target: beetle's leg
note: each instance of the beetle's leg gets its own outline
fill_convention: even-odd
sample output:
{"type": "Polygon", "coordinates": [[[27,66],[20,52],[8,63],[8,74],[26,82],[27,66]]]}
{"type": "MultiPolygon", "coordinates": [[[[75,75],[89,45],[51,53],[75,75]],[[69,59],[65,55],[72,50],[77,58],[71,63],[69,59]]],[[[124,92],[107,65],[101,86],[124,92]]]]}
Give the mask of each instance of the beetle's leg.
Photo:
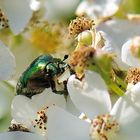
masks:
{"type": "Polygon", "coordinates": [[[65,94],[64,95],[68,96],[67,85],[67,81],[63,81],[65,94]]]}
{"type": "Polygon", "coordinates": [[[55,81],[51,80],[50,83],[51,88],[54,93],[62,95],[63,93],[64,97],[66,95],[67,97],[68,93],[66,89],[66,84],[64,84],[64,90],[58,91],[56,89],[55,81]]]}
{"type": "Polygon", "coordinates": [[[57,94],[55,83],[55,81],[51,80],[50,81],[50,86],[53,92],[57,94]]]}
{"type": "Polygon", "coordinates": [[[65,81],[63,82],[64,86],[64,94],[63,92],[65,100],[67,101],[68,94],[67,85],[67,81],[65,81]]]}

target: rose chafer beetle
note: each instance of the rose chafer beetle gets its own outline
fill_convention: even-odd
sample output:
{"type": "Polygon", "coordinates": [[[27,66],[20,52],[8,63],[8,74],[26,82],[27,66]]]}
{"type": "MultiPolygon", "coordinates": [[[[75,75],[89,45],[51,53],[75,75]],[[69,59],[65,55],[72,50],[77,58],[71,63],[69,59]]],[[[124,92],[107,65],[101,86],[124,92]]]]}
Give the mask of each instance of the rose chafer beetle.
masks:
{"type": "Polygon", "coordinates": [[[30,98],[34,95],[41,93],[46,88],[51,88],[54,93],[58,94],[62,94],[67,95],[66,82],[67,81],[63,81],[63,83],[59,83],[58,81],[58,77],[62,75],[65,71],[69,69],[69,65],[65,62],[63,61],[69,56],[65,55],[63,60],[62,60],[58,58],[54,58],[50,55],[48,54],[46,55],[42,55],[35,59],[27,69],[21,76],[18,81],[16,88],[16,90],[17,94],[21,94],[26,96],[30,98]],[[57,87],[63,85],[63,89],[59,90],[57,90],[57,87]]]}

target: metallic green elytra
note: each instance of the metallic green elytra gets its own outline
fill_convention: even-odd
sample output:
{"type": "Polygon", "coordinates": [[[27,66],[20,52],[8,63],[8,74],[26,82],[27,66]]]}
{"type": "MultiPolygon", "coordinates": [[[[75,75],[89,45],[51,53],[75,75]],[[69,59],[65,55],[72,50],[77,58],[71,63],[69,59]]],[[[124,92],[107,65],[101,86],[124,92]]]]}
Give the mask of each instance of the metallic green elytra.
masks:
{"type": "Polygon", "coordinates": [[[67,94],[66,85],[64,81],[63,85],[64,83],[64,87],[63,89],[59,91],[56,89],[56,85],[57,77],[58,77],[65,72],[65,70],[69,68],[69,65],[65,62],[63,61],[68,58],[67,54],[64,58],[64,60],[62,60],[58,58],[54,58],[50,55],[46,54],[48,55],[42,55],[35,59],[27,69],[21,76],[18,81],[16,88],[16,90],[17,94],[21,94],[26,96],[30,98],[34,95],[37,94],[41,93],[45,88],[51,88],[53,92],[57,93],[58,94],[67,94]]]}

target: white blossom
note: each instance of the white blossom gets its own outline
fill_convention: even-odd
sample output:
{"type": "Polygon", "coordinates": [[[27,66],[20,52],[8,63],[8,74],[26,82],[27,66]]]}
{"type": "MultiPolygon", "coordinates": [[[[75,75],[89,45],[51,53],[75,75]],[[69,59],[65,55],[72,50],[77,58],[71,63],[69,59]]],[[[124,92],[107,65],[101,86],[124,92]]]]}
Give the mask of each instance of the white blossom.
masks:
{"type": "Polygon", "coordinates": [[[91,123],[86,122],[71,114],[57,107],[51,107],[48,111],[48,130],[49,128],[48,135],[48,139],[51,140],[92,140],[90,139],[97,140],[104,140],[105,138],[111,140],[116,140],[120,139],[125,140],[139,140],[140,135],[138,130],[139,130],[140,125],[139,121],[140,117],[140,93],[139,95],[140,89],[140,83],[138,83],[132,88],[126,92],[124,96],[119,98],[116,102],[112,108],[111,103],[108,92],[106,88],[105,84],[98,74],[88,71],[86,73],[84,81],[80,81],[73,75],[69,78],[68,85],[68,90],[71,98],[74,103],[81,112],[83,112],[91,119],[91,123]],[[57,114],[57,119],[56,117],[57,114]]]}
{"type": "Polygon", "coordinates": [[[85,0],[81,2],[78,7],[76,11],[76,14],[79,15],[85,14],[92,19],[96,19],[101,18],[112,16],[114,14],[118,11],[119,5],[121,1],[122,0],[104,0],[106,1],[100,0],[85,0]]]}
{"type": "Polygon", "coordinates": [[[65,108],[66,103],[64,97],[53,93],[52,94],[51,90],[47,90],[42,93],[38,95],[34,95],[31,100],[25,96],[21,95],[15,96],[15,97],[12,102],[12,116],[14,121],[19,124],[22,124],[24,127],[29,129],[29,131],[34,132],[40,134],[44,136],[47,136],[47,130],[48,132],[47,123],[48,118],[47,115],[47,111],[50,106],[55,106],[55,105],[59,106],[63,108],[65,108]]]}
{"type": "Polygon", "coordinates": [[[9,140],[47,140],[45,138],[36,134],[25,132],[7,132],[3,133],[0,133],[0,139],[9,140]]]}
{"type": "MultiPolygon", "coordinates": [[[[117,55],[116,60],[118,61],[116,61],[120,68],[121,67],[123,69],[128,69],[130,65],[131,67],[132,65],[132,63],[130,62],[126,63],[126,60],[123,59],[127,57],[125,56],[130,56],[128,57],[127,58],[129,62],[130,58],[133,62],[134,62],[138,61],[133,57],[135,59],[131,59],[132,58],[132,54],[126,54],[126,51],[127,53],[129,49],[125,46],[129,46],[127,45],[130,44],[130,39],[131,41],[133,37],[138,36],[140,35],[140,31],[138,27],[140,23],[140,22],[138,19],[137,21],[133,20],[117,19],[115,20],[111,20],[101,24],[98,27],[98,29],[103,30],[106,34],[110,36],[110,46],[116,55],[117,55]]],[[[137,66],[137,63],[136,64],[137,66]]]]}
{"type": "Polygon", "coordinates": [[[65,19],[66,17],[71,16],[72,13],[73,15],[73,12],[76,8],[80,1],[81,0],[67,0],[67,2],[64,0],[46,0],[43,5],[46,9],[46,14],[45,12],[44,18],[45,18],[49,21],[51,22],[58,21],[61,19],[65,19]]]}
{"type": "Polygon", "coordinates": [[[1,40],[0,43],[0,80],[6,80],[10,79],[15,72],[15,70],[16,64],[14,55],[12,53],[8,47],[6,46],[5,45],[1,40]]]}
{"type": "Polygon", "coordinates": [[[135,67],[139,67],[140,65],[139,51],[140,47],[138,46],[140,46],[140,42],[136,42],[140,39],[139,37],[135,37],[128,40],[128,41],[123,44],[121,52],[121,58],[123,62],[130,66],[135,67]]]}
{"type": "Polygon", "coordinates": [[[2,83],[3,80],[7,80],[11,79],[15,72],[16,67],[15,58],[14,56],[8,47],[6,46],[5,45],[1,40],[0,42],[0,107],[1,105],[0,113],[0,117],[1,119],[8,113],[10,109],[10,105],[12,97],[14,96],[13,91],[13,90],[4,83],[2,83]]]}
{"type": "Polygon", "coordinates": [[[27,25],[31,17],[33,12],[31,8],[33,7],[31,7],[32,5],[32,1],[28,0],[1,0],[0,3],[0,7],[4,13],[8,20],[8,25],[9,23],[10,28],[14,34],[18,34],[24,30],[24,29],[27,25]]]}

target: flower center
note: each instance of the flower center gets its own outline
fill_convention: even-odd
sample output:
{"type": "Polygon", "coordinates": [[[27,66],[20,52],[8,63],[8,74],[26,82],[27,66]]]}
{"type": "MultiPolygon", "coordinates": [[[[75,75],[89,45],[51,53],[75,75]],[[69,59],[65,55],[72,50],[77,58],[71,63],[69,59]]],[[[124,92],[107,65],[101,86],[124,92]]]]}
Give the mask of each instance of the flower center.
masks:
{"type": "Polygon", "coordinates": [[[0,8],[0,29],[4,28],[8,28],[8,20],[5,15],[0,8]]]}
{"type": "Polygon", "coordinates": [[[96,140],[110,140],[114,138],[119,129],[119,126],[115,119],[110,115],[108,114],[103,115],[97,116],[94,120],[93,119],[91,123],[90,134],[91,139],[96,140]]]}
{"type": "Polygon", "coordinates": [[[25,127],[21,124],[16,123],[18,124],[14,123],[12,123],[10,127],[8,128],[10,132],[11,131],[17,131],[30,132],[28,128],[25,127]]]}
{"type": "Polygon", "coordinates": [[[130,68],[128,71],[126,78],[126,80],[128,83],[132,83],[134,85],[140,81],[140,68],[130,68]]]}
{"type": "Polygon", "coordinates": [[[87,65],[88,68],[88,61],[92,58],[93,58],[95,53],[95,49],[91,47],[88,47],[84,46],[80,48],[73,52],[70,57],[69,64],[74,71],[75,71],[78,78],[80,79],[82,78],[84,74],[84,70],[87,65]]]}
{"type": "Polygon", "coordinates": [[[39,133],[42,133],[40,134],[45,135],[47,130],[46,125],[47,121],[47,117],[45,113],[48,108],[48,107],[45,108],[41,110],[42,111],[37,112],[37,118],[33,121],[32,122],[34,129],[35,127],[38,132],[39,130],[39,133]]]}
{"type": "Polygon", "coordinates": [[[69,26],[69,37],[72,38],[70,37],[75,37],[80,33],[86,30],[88,30],[92,29],[95,24],[93,20],[88,19],[84,17],[77,17],[76,19],[72,20],[69,26]]]}

